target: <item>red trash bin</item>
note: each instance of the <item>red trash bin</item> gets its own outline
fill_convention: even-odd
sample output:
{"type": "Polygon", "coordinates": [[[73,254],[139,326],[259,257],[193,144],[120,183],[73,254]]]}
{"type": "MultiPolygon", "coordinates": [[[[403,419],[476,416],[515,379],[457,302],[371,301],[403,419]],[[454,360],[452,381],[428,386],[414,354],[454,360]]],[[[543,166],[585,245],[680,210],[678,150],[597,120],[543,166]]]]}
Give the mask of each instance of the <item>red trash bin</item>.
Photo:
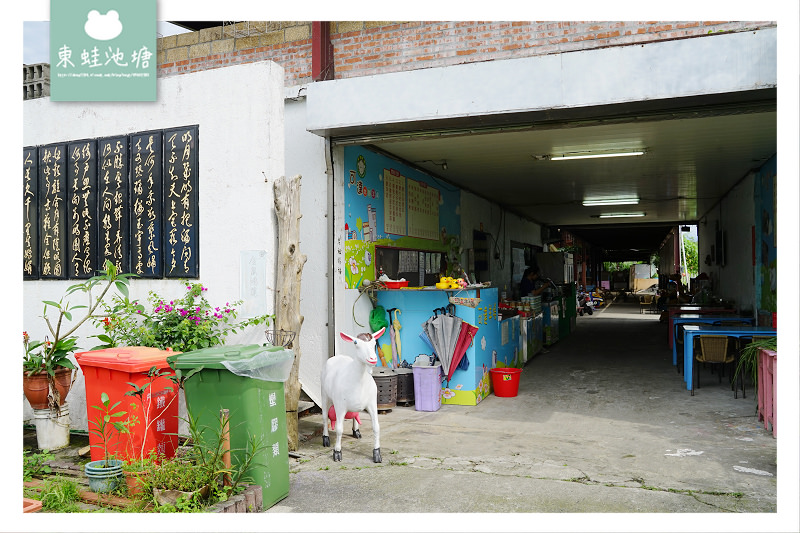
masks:
{"type": "Polygon", "coordinates": [[[108,429],[109,452],[115,459],[132,460],[147,456],[152,449],[167,457],[173,457],[178,446],[178,387],[165,377],[149,378],[148,373],[152,366],[173,376],[174,372],[168,365],[166,357],[177,353],[148,347],[121,347],[76,353],[75,357],[84,375],[88,418],[90,431],[91,461],[103,459],[102,440],[90,430],[98,428],[90,421],[97,421],[102,412],[92,406],[102,406],[101,396],[104,391],[109,397],[110,405],[121,401],[114,411],[125,411],[126,415],[112,420],[125,421],[132,415],[138,419],[137,423],[129,426],[129,433],[121,434],[113,428],[108,429]],[[128,382],[143,388],[152,378],[152,384],[143,392],[141,403],[136,396],[128,396],[124,393],[134,390],[128,382]]]}

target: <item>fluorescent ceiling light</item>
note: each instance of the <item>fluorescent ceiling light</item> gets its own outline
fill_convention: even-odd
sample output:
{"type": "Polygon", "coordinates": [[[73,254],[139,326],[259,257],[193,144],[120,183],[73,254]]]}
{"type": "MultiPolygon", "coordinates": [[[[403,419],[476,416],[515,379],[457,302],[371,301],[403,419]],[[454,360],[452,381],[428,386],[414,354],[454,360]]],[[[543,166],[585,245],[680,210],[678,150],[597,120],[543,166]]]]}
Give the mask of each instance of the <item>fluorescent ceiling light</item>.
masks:
{"type": "Polygon", "coordinates": [[[618,198],[616,199],[609,199],[587,200],[583,200],[583,206],[597,206],[620,205],[624,205],[639,204],[639,198],[618,198]]]}
{"type": "Polygon", "coordinates": [[[601,214],[597,216],[600,218],[613,218],[634,217],[643,217],[647,214],[643,212],[637,212],[635,213],[619,213],[601,214]]]}
{"type": "Polygon", "coordinates": [[[580,159],[614,157],[620,157],[644,155],[645,151],[629,151],[625,152],[582,152],[568,153],[560,155],[551,155],[550,158],[551,161],[578,159],[580,159]]]}

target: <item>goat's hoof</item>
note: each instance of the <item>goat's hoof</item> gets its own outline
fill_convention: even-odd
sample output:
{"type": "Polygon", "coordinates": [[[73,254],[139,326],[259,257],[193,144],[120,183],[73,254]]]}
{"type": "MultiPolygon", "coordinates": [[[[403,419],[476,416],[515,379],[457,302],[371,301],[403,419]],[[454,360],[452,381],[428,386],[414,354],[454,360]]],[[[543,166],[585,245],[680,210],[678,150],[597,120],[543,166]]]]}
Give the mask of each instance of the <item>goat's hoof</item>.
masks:
{"type": "Polygon", "coordinates": [[[354,429],[353,432],[353,436],[358,439],[361,439],[362,437],[362,436],[359,429],[354,429]]]}
{"type": "Polygon", "coordinates": [[[324,436],[323,435],[322,440],[323,447],[330,447],[330,441],[329,436],[324,436]]]}
{"type": "Polygon", "coordinates": [[[382,461],[380,450],[380,448],[375,448],[373,451],[373,462],[377,463],[381,463],[382,461]]]}
{"type": "Polygon", "coordinates": [[[342,456],[341,451],[338,451],[334,450],[333,453],[333,458],[334,462],[341,461],[342,461],[342,456]]]}

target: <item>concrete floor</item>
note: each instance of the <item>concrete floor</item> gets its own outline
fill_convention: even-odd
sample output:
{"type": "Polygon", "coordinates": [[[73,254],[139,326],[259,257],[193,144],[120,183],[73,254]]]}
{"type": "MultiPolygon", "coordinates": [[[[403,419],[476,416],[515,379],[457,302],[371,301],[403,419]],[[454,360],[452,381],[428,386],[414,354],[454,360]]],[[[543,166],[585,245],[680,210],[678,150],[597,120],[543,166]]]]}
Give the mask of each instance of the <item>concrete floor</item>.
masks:
{"type": "MultiPolygon", "coordinates": [[[[333,463],[331,448],[321,447],[322,417],[320,413],[300,418],[301,445],[298,458],[290,458],[290,494],[265,512],[271,516],[238,515],[235,524],[218,523],[218,530],[365,531],[506,531],[529,530],[566,531],[800,531],[800,520],[796,511],[796,472],[781,471],[781,506],[778,495],[777,441],[757,419],[755,394],[750,386],[746,398],[734,399],[730,388],[704,369],[700,388],[692,398],[672,364],[665,325],[654,315],[640,315],[638,304],[615,303],[591,316],[578,317],[576,331],[534,358],[523,368],[518,396],[512,398],[488,397],[475,407],[445,405],[437,412],[420,412],[411,407],[397,407],[380,416],[383,463],[372,463],[372,426],[368,414],[362,413],[362,439],[356,440],[345,431],[342,462],[333,463]],[[359,513],[335,518],[326,513],[359,513]]],[[[207,516],[183,516],[181,524],[208,526],[207,516]]]]}
{"type": "MultiPolygon", "coordinates": [[[[300,447],[301,459],[291,459],[290,495],[267,513],[383,512],[388,513],[773,513],[756,518],[753,527],[766,532],[766,522],[777,517],[777,441],[756,418],[756,398],[750,386],[746,399],[734,399],[731,389],[708,370],[701,370],[701,387],[692,398],[671,361],[666,324],[660,324],[657,315],[640,315],[638,304],[615,303],[591,316],[578,317],[576,331],[527,363],[522,373],[517,398],[488,397],[475,407],[445,405],[437,412],[418,412],[412,407],[397,407],[380,416],[383,463],[372,464],[372,430],[368,414],[363,414],[362,440],[348,436],[349,421],[343,439],[343,462],[333,463],[331,449],[321,447],[321,414],[301,418],[301,432],[307,439],[300,447]]],[[[446,524],[461,524],[467,529],[528,529],[547,517],[523,517],[519,523],[490,515],[447,515],[446,524]]],[[[658,527],[673,531],[688,515],[667,515],[658,517],[658,527]]],[[[649,529],[657,524],[639,514],[632,530],[649,529]]],[[[434,527],[423,514],[407,518],[427,529],[434,527]]],[[[747,516],[739,514],[727,527],[729,531],[746,524],[747,516]]],[[[412,522],[387,522],[388,529],[407,530],[412,522]]],[[[625,529],[617,514],[609,526],[619,531],[625,529]]],[[[718,515],[713,524],[722,525],[732,516],[718,515]]],[[[689,528],[693,530],[703,524],[694,517],[689,528]]],[[[568,515],[578,521],[594,515],[568,515]]],[[[605,518],[597,517],[590,524],[601,524],[605,518]]]]}

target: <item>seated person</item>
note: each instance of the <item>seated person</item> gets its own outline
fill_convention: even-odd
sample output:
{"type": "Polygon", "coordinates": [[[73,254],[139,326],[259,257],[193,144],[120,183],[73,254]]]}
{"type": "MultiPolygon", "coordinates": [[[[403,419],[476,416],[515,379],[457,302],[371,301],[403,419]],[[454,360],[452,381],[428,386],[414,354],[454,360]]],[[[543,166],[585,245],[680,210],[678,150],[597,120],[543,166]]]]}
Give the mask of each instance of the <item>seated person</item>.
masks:
{"type": "Polygon", "coordinates": [[[539,268],[537,267],[528,267],[525,271],[520,282],[520,297],[531,296],[537,296],[541,295],[547,287],[547,285],[540,275],[539,268]]]}

